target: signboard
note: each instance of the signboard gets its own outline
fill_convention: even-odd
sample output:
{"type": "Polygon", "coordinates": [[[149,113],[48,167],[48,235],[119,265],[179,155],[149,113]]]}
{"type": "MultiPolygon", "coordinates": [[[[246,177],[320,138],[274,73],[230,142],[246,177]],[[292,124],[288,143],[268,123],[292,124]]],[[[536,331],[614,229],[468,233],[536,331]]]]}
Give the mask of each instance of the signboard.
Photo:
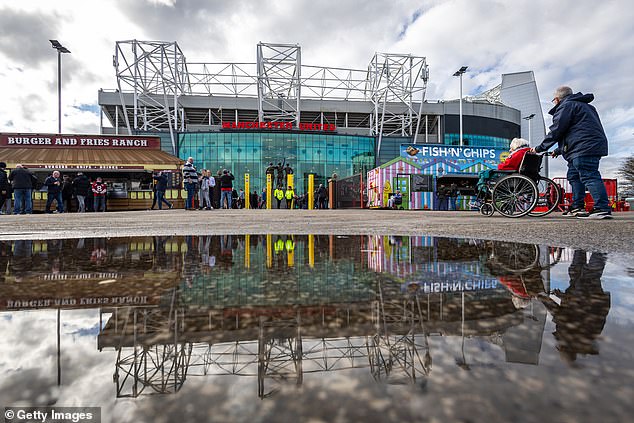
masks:
{"type": "MultiPolygon", "coordinates": [[[[77,165],[55,164],[51,165],[47,164],[23,164],[23,166],[29,169],[49,169],[62,170],[66,169],[81,170],[143,170],[146,168],[143,166],[107,165],[77,165]]],[[[165,170],[164,172],[169,172],[169,170],[165,170]]]]}
{"type": "Polygon", "coordinates": [[[336,131],[336,125],[332,124],[301,123],[297,127],[293,121],[291,122],[235,122],[222,122],[221,129],[258,130],[262,129],[277,130],[290,130],[311,131],[332,132],[336,131]]]}
{"type": "Polygon", "coordinates": [[[410,174],[411,180],[411,188],[412,192],[433,192],[433,180],[432,175],[424,174],[410,174]]]}
{"type": "Polygon", "coordinates": [[[94,135],[43,134],[42,134],[5,133],[0,135],[0,147],[13,148],[66,148],[89,149],[95,148],[104,149],[145,149],[160,150],[160,137],[152,137],[120,136],[94,135]]]}
{"type": "Polygon", "coordinates": [[[500,156],[508,150],[489,147],[465,147],[436,144],[421,144],[417,145],[405,144],[401,146],[401,156],[406,157],[414,161],[419,160],[433,158],[453,160],[480,160],[500,162],[500,156]]]}

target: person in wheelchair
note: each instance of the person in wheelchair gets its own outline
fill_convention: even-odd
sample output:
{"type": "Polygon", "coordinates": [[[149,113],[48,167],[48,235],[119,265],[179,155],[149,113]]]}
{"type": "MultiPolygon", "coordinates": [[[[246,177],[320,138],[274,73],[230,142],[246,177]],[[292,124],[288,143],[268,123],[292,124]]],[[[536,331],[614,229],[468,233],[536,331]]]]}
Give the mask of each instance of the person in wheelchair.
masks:
{"type": "Polygon", "coordinates": [[[388,208],[393,209],[398,209],[402,204],[402,195],[398,189],[395,194],[388,199],[388,208]]]}
{"type": "Polygon", "coordinates": [[[469,205],[477,207],[480,204],[485,201],[488,193],[487,184],[490,180],[498,176],[511,172],[517,172],[519,169],[525,154],[530,151],[529,143],[526,139],[520,138],[515,138],[511,141],[509,149],[510,153],[505,160],[498,164],[498,169],[488,169],[480,172],[477,188],[476,202],[469,205]]]}

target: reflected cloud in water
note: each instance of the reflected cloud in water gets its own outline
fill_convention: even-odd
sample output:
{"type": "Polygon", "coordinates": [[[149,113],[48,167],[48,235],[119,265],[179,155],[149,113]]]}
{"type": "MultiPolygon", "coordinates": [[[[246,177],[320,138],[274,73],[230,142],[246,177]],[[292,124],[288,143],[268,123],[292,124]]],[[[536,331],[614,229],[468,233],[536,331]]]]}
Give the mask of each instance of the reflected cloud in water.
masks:
{"type": "MultiPolygon", "coordinates": [[[[534,395],[530,386],[542,386],[542,392],[557,388],[543,385],[556,374],[567,378],[571,370],[584,383],[595,377],[583,367],[597,365],[589,357],[596,357],[613,379],[594,389],[620,388],[623,396],[633,392],[618,381],[633,374],[633,365],[618,351],[622,345],[632,345],[631,327],[609,322],[610,305],[616,297],[620,314],[632,318],[632,289],[612,292],[601,282],[609,257],[601,253],[506,242],[409,236],[224,235],[0,242],[0,327],[3,331],[0,394],[7,404],[103,404],[109,418],[120,420],[122,409],[116,398],[136,398],[135,411],[147,417],[160,408],[151,396],[181,398],[231,418],[226,392],[234,393],[242,404],[258,397],[272,402],[277,417],[290,411],[281,401],[298,395],[337,398],[336,391],[363,388],[372,403],[410,386],[417,402],[430,396],[457,395],[484,377],[501,383],[486,394],[498,409],[505,392],[504,380],[531,378],[533,385],[516,387],[515,398],[530,402],[534,395]],[[226,400],[224,405],[197,401],[201,391],[226,400]]],[[[303,415],[324,417],[327,408],[305,406],[299,410],[303,415]]],[[[243,405],[244,418],[264,412],[261,406],[243,405]]],[[[395,413],[401,419],[418,414],[411,404],[395,413]]],[[[179,404],[169,399],[170,409],[161,412],[178,412],[179,404]]],[[[435,417],[447,417],[445,407],[440,407],[435,417]]],[[[513,406],[500,415],[513,416],[513,406]]],[[[611,405],[611,413],[623,411],[611,405]]]]}

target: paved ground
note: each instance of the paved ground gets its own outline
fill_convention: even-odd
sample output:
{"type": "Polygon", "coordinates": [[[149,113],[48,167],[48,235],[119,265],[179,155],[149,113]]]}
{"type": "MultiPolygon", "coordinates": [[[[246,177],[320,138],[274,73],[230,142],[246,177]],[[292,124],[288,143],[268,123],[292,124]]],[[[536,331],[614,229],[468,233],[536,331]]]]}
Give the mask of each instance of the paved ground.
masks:
{"type": "Polygon", "coordinates": [[[165,210],[101,213],[0,216],[0,240],[94,237],[212,234],[261,234],[272,233],[295,234],[351,234],[430,235],[516,241],[629,254],[634,254],[634,212],[616,214],[615,219],[594,221],[564,218],[557,214],[541,218],[529,218],[510,219],[500,216],[484,217],[474,212],[393,211],[383,210],[221,210],[203,211],[165,210]]]}

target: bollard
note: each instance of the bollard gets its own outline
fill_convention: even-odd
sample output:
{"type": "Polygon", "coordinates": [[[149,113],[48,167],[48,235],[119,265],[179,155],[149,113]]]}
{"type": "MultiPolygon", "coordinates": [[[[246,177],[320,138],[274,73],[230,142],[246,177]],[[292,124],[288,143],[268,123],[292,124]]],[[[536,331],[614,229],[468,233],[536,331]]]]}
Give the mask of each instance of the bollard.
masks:
{"type": "Polygon", "coordinates": [[[272,208],[272,178],[270,174],[266,174],[266,209],[269,210],[272,208]]]}
{"type": "Polygon", "coordinates": [[[311,210],[314,208],[314,174],[309,174],[308,177],[308,209],[311,210]]]}
{"type": "Polygon", "coordinates": [[[245,183],[244,181],[245,187],[244,191],[245,193],[244,206],[245,210],[250,208],[250,175],[247,173],[245,173],[244,177],[245,179],[245,183]]]}

